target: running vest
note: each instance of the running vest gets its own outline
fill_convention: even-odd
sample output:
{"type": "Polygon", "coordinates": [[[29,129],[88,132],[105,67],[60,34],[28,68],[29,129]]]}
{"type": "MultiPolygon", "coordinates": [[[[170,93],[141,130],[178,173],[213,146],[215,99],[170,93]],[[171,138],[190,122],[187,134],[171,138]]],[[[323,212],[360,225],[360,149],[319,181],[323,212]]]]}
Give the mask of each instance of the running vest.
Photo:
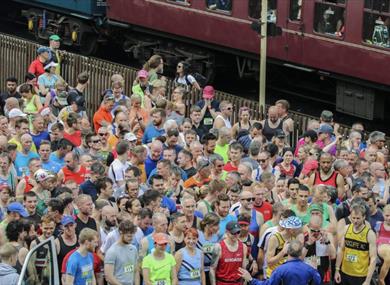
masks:
{"type": "Polygon", "coordinates": [[[368,269],[370,260],[369,255],[369,245],[367,237],[370,229],[365,225],[359,233],[355,233],[353,230],[353,224],[350,224],[345,235],[345,246],[341,269],[342,272],[348,275],[355,277],[363,277],[367,276],[368,269]]]}
{"type": "Polygon", "coordinates": [[[229,128],[230,129],[232,128],[231,121],[230,123],[229,119],[225,119],[222,115],[217,115],[217,116],[214,121],[218,118],[220,118],[224,121],[225,127],[229,128]]]}
{"type": "Polygon", "coordinates": [[[71,251],[79,246],[77,239],[75,244],[70,246],[66,245],[61,235],[58,238],[58,239],[60,246],[60,250],[57,256],[58,264],[59,268],[59,272],[61,272],[61,269],[62,263],[66,255],[71,251]]]}
{"type": "Polygon", "coordinates": [[[78,185],[82,184],[85,180],[85,175],[87,171],[85,167],[81,166],[79,171],[75,173],[75,172],[70,171],[67,167],[63,167],[62,169],[64,174],[64,178],[63,182],[65,182],[68,180],[74,180],[78,185]]]}
{"type": "Polygon", "coordinates": [[[182,248],[180,251],[182,255],[182,260],[181,265],[178,272],[178,279],[181,285],[194,285],[201,284],[201,273],[202,263],[201,265],[202,252],[199,248],[195,248],[195,255],[191,256],[187,248],[182,248]]]}
{"type": "Polygon", "coordinates": [[[29,192],[34,186],[30,183],[30,177],[28,176],[24,176],[25,183],[25,187],[24,192],[25,193],[29,192]]]}
{"type": "MultiPolygon", "coordinates": [[[[48,257],[49,259],[48,253],[48,249],[46,246],[42,246],[37,250],[36,254],[35,263],[35,267],[38,275],[41,279],[43,273],[45,269],[47,269],[49,263],[48,257]]],[[[41,242],[36,236],[35,241],[37,245],[41,243],[41,242]]]]}
{"type": "Polygon", "coordinates": [[[210,239],[206,239],[204,234],[202,231],[198,230],[198,240],[196,245],[198,249],[202,250],[204,255],[204,271],[207,272],[211,269],[210,268],[214,246],[219,240],[218,235],[216,234],[212,235],[210,239]]]}
{"type": "Polygon", "coordinates": [[[282,130],[283,128],[283,121],[281,120],[276,128],[271,128],[268,122],[268,119],[266,119],[264,125],[262,132],[262,134],[266,137],[267,141],[271,141],[273,136],[274,136],[276,131],[278,130],[282,130]]]}
{"type": "Polygon", "coordinates": [[[316,171],[315,174],[314,185],[319,185],[321,184],[335,187],[336,189],[337,187],[337,180],[338,172],[334,171],[333,172],[331,176],[328,179],[324,180],[321,179],[321,176],[319,171],[316,171]]]}
{"type": "Polygon", "coordinates": [[[380,222],[380,227],[378,233],[377,245],[380,246],[378,245],[386,244],[390,245],[390,231],[387,231],[384,226],[384,223],[382,222],[380,222]]]}
{"type": "Polygon", "coordinates": [[[239,275],[238,268],[242,267],[244,256],[244,246],[242,242],[238,240],[238,247],[236,251],[232,252],[228,249],[226,244],[224,240],[220,242],[221,250],[221,254],[216,270],[216,276],[217,284],[222,284],[226,283],[233,284],[242,284],[242,281],[239,275]]]}
{"type": "MultiPolygon", "coordinates": [[[[268,277],[269,279],[271,275],[274,270],[281,265],[287,260],[287,255],[286,255],[275,264],[273,265],[267,265],[266,272],[267,279],[268,277]]],[[[277,238],[279,244],[275,252],[275,256],[276,255],[283,249],[285,242],[285,241],[282,236],[279,232],[277,232],[273,235],[277,238]]]]}

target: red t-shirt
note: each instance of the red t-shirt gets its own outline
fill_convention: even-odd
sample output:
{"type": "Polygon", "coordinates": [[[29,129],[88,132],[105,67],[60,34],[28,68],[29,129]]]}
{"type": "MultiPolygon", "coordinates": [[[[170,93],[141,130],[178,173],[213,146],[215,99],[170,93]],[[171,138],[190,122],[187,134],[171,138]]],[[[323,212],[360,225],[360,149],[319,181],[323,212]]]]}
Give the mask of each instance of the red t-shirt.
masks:
{"type": "MultiPolygon", "coordinates": [[[[94,274],[102,272],[102,262],[99,257],[94,251],[93,254],[94,272],[94,274]]],[[[78,248],[76,248],[72,250],[64,257],[61,267],[61,274],[66,274],[66,270],[67,262],[69,259],[70,255],[74,253],[78,248]]]]}
{"type": "Polygon", "coordinates": [[[70,171],[66,166],[62,168],[62,169],[64,176],[63,183],[64,183],[69,180],[74,180],[78,185],[82,184],[85,180],[85,174],[87,173],[87,169],[85,167],[81,166],[80,165],[80,169],[77,173],[70,171]]]}
{"type": "Polygon", "coordinates": [[[82,143],[81,138],[81,132],[79,129],[77,132],[76,130],[74,134],[70,134],[64,131],[63,136],[63,137],[71,142],[74,146],[79,147],[81,144],[82,143]]]}
{"type": "Polygon", "coordinates": [[[228,171],[226,172],[238,171],[238,167],[233,166],[231,162],[230,161],[224,166],[223,170],[228,171]]]}
{"type": "Polygon", "coordinates": [[[34,74],[36,77],[37,78],[45,72],[44,69],[43,63],[37,58],[31,63],[28,69],[28,72],[34,74]]]}
{"type": "Polygon", "coordinates": [[[271,219],[272,219],[272,204],[269,203],[265,201],[264,200],[261,206],[255,206],[254,204],[254,209],[258,212],[259,212],[263,215],[264,221],[265,222],[271,219]]]}

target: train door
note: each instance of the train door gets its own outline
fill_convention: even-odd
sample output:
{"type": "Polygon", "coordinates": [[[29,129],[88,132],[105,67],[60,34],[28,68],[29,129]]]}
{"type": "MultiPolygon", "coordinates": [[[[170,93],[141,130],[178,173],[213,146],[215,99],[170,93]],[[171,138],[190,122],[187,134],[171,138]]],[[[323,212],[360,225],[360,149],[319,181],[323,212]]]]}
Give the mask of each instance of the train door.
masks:
{"type": "Polygon", "coordinates": [[[303,39],[304,25],[303,20],[304,2],[307,0],[289,0],[289,13],[287,23],[287,27],[286,31],[287,35],[287,60],[298,63],[302,63],[303,57],[303,39]]]}
{"type": "Polygon", "coordinates": [[[34,285],[38,284],[53,285],[59,285],[60,283],[57,260],[56,245],[55,247],[54,237],[52,237],[42,242],[29,251],[27,255],[21,271],[20,277],[17,284],[20,285],[34,285]]]}

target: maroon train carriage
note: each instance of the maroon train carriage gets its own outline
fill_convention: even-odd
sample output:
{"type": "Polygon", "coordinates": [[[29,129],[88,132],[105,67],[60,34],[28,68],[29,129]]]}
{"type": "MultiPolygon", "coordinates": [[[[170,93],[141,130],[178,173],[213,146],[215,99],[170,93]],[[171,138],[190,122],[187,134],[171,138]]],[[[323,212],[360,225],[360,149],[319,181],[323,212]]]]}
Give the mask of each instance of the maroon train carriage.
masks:
{"type": "MultiPolygon", "coordinates": [[[[269,0],[268,21],[275,21],[283,30],[282,36],[268,38],[268,57],[284,65],[309,72],[317,72],[322,76],[337,77],[337,99],[336,106],[339,111],[369,119],[376,117],[384,117],[384,103],[387,99],[385,90],[389,91],[390,73],[387,68],[390,63],[390,45],[389,38],[390,16],[390,0],[269,0]]],[[[116,24],[174,39],[178,39],[216,50],[221,50],[236,54],[239,67],[254,71],[258,69],[259,36],[251,27],[252,23],[260,18],[260,0],[108,0],[107,16],[112,24],[116,24]]],[[[147,46],[148,42],[138,38],[136,45],[147,46]]]]}

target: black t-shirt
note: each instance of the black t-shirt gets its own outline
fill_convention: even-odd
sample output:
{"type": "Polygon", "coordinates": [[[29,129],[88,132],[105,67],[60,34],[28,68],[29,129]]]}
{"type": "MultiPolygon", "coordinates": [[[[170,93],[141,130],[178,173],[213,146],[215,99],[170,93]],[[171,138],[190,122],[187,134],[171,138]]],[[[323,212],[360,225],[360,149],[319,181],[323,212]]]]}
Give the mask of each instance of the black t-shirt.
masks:
{"type": "Polygon", "coordinates": [[[78,237],[82,229],[87,228],[93,229],[93,230],[97,231],[97,226],[96,222],[93,218],[89,217],[87,223],[85,223],[79,219],[78,215],[75,221],[76,221],[76,234],[78,237]]]}
{"type": "Polygon", "coordinates": [[[0,95],[0,109],[1,107],[0,113],[3,114],[4,112],[4,108],[6,99],[13,97],[19,100],[19,99],[23,98],[22,97],[19,92],[17,92],[11,95],[6,91],[7,92],[2,92],[0,95]]]}
{"type": "Polygon", "coordinates": [[[37,227],[41,222],[41,217],[36,211],[35,214],[31,215],[29,215],[26,219],[34,223],[35,227],[37,227]]]}
{"type": "Polygon", "coordinates": [[[187,175],[187,179],[188,179],[193,176],[197,173],[196,169],[194,167],[190,167],[192,168],[186,169],[184,170],[187,175]]]}

